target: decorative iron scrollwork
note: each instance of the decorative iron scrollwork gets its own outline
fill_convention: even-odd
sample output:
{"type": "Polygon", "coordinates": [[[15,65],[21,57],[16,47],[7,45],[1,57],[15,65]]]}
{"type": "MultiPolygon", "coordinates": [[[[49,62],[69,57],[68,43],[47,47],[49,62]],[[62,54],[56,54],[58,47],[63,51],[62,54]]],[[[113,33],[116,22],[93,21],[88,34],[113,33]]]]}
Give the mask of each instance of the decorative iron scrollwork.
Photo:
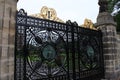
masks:
{"type": "Polygon", "coordinates": [[[99,53],[98,55],[99,51],[98,44],[97,45],[96,39],[91,37],[86,36],[82,38],[80,42],[80,47],[81,45],[80,51],[81,51],[80,55],[81,59],[80,58],[81,62],[81,70],[86,70],[96,68],[100,67],[98,66],[99,64],[99,57],[98,59],[99,53]]]}
{"type": "Polygon", "coordinates": [[[89,76],[90,80],[95,80],[97,79],[93,77],[95,76],[99,77],[99,79],[104,76],[103,63],[102,44],[101,39],[102,39],[101,35],[102,35],[100,31],[97,31],[79,27],[77,23],[75,22],[67,21],[66,24],[53,21],[51,21],[43,19],[35,18],[27,15],[24,10],[20,10],[17,15],[16,30],[16,37],[15,56],[16,54],[15,61],[15,80],[64,80],[68,80],[72,79],[76,80],[76,78],[78,79],[82,79],[87,80],[89,76]]]}
{"type": "Polygon", "coordinates": [[[27,16],[27,14],[24,9],[20,9],[17,14],[18,15],[27,16]]]}
{"type": "Polygon", "coordinates": [[[56,32],[48,29],[46,30],[38,31],[36,34],[33,29],[29,29],[30,33],[26,35],[32,36],[30,37],[29,38],[29,39],[27,43],[28,50],[27,53],[28,51],[28,56],[27,61],[29,66],[30,67],[28,68],[32,70],[30,75],[29,73],[28,76],[31,76],[35,74],[39,74],[42,77],[44,77],[56,75],[61,73],[66,72],[65,66],[63,66],[66,62],[66,61],[65,44],[63,38],[59,35],[60,34],[56,32]]]}

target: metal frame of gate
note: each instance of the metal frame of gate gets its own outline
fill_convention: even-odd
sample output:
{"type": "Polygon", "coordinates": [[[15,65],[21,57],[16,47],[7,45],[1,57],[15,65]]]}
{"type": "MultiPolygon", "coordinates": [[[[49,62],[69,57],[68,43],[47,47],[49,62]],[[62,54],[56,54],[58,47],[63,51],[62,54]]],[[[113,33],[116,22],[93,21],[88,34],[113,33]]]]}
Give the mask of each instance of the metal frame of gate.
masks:
{"type": "Polygon", "coordinates": [[[76,22],[67,21],[66,24],[43,19],[35,18],[27,15],[27,13],[22,9],[17,12],[16,20],[16,24],[15,53],[15,80],[99,80],[104,77],[104,65],[103,61],[102,44],[102,35],[101,31],[97,31],[84,28],[78,26],[76,22]]]}

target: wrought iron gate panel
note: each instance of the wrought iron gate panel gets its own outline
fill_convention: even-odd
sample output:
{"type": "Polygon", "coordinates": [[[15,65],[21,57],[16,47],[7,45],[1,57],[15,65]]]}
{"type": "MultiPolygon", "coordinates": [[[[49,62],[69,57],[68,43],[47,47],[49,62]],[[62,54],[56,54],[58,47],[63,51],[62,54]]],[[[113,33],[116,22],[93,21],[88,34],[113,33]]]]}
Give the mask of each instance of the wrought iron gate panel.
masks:
{"type": "Polygon", "coordinates": [[[68,80],[72,79],[74,80],[78,79],[85,80],[95,80],[100,79],[104,77],[103,59],[102,48],[102,39],[101,41],[102,36],[100,31],[98,31],[87,29],[82,28],[69,21],[66,24],[47,20],[40,19],[28,16],[27,15],[23,9],[22,9],[17,12],[16,21],[16,34],[15,61],[15,80],[68,80]]]}

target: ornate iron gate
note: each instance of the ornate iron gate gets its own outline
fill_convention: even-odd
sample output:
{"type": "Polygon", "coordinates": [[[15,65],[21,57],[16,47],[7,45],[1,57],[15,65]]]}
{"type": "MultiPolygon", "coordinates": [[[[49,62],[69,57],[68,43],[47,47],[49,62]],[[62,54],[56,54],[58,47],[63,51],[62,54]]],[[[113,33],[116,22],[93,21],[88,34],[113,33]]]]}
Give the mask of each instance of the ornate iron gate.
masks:
{"type": "Polygon", "coordinates": [[[27,15],[23,9],[22,9],[17,12],[16,21],[16,33],[15,62],[15,80],[98,80],[104,77],[103,55],[102,52],[102,39],[101,41],[102,35],[100,31],[98,31],[92,30],[79,27],[76,23],[72,23],[68,20],[66,24],[47,20],[40,19],[28,16],[27,15]]]}

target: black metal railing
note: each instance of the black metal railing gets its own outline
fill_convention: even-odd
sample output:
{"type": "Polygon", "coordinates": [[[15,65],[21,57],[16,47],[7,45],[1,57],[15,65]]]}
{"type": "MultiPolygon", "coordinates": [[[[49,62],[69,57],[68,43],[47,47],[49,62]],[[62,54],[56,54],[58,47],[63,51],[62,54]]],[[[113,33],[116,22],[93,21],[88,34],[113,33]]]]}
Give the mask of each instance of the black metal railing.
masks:
{"type": "Polygon", "coordinates": [[[85,28],[79,27],[76,22],[67,21],[66,24],[43,19],[35,18],[27,15],[23,9],[22,9],[17,12],[16,21],[16,29],[15,58],[15,80],[99,80],[104,77],[103,52],[102,54],[102,35],[101,31],[92,30],[85,28]]]}

